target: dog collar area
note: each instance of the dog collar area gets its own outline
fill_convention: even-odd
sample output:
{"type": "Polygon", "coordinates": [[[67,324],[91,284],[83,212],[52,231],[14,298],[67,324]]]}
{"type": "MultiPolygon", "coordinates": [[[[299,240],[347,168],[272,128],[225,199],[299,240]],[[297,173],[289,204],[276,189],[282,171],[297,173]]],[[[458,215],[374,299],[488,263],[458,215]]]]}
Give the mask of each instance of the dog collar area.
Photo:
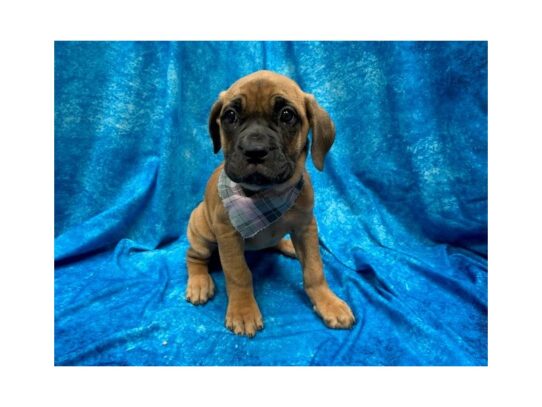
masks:
{"type": "Polygon", "coordinates": [[[227,175],[223,169],[219,176],[218,185],[218,192],[224,206],[228,214],[230,221],[234,227],[245,239],[252,237],[262,230],[278,220],[294,204],[302,189],[304,184],[303,175],[296,184],[286,190],[278,192],[271,189],[266,189],[258,191],[247,191],[240,185],[232,181],[227,175]]]}

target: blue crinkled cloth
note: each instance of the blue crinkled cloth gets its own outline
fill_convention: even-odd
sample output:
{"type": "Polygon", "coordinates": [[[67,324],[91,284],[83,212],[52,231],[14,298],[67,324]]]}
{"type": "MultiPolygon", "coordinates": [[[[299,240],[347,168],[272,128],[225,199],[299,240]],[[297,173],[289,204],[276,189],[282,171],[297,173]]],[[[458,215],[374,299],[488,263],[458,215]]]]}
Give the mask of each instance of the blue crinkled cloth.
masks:
{"type": "Polygon", "coordinates": [[[56,42],[55,49],[55,365],[487,365],[487,42],[56,42]],[[207,127],[208,112],[219,92],[244,75],[260,69],[269,69],[292,77],[329,112],[337,128],[337,139],[327,158],[325,172],[320,173],[307,161],[316,192],[315,213],[318,222],[325,272],[331,287],[351,305],[358,322],[351,331],[327,329],[312,309],[303,290],[299,262],[270,251],[246,254],[254,279],[254,289],[266,326],[253,340],[233,335],[223,326],[227,302],[224,278],[217,260],[211,265],[218,292],[213,300],[201,307],[185,302],[187,240],[184,234],[190,213],[201,199],[208,176],[222,160],[222,154],[214,155],[207,127]]]}

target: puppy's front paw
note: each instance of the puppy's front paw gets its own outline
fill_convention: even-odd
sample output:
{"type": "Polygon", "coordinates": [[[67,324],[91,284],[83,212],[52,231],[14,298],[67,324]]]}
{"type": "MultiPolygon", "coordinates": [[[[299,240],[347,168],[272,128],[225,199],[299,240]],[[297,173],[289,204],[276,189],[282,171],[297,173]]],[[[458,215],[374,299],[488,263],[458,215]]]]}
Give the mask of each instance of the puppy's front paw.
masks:
{"type": "Polygon", "coordinates": [[[355,322],[355,317],[349,306],[328,289],[326,289],[311,298],[313,302],[315,311],[323,320],[326,325],[331,328],[342,329],[350,329],[355,322]]]}
{"type": "Polygon", "coordinates": [[[238,335],[246,335],[249,337],[253,337],[256,333],[257,330],[263,329],[263,320],[258,305],[254,299],[237,301],[234,302],[230,301],[228,305],[225,321],[226,327],[238,335]]]}
{"type": "Polygon", "coordinates": [[[186,300],[190,302],[195,305],[203,304],[207,302],[214,294],[215,286],[214,288],[214,283],[210,275],[207,273],[205,274],[190,276],[188,280],[186,292],[186,300]]]}

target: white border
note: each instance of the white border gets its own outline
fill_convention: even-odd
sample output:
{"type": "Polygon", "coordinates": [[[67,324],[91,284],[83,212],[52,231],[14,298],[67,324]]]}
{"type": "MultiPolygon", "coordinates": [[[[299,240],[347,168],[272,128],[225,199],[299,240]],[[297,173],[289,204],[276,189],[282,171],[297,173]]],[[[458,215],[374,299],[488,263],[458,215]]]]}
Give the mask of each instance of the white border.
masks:
{"type": "Polygon", "coordinates": [[[540,173],[540,77],[541,72],[539,15],[534,2],[517,1],[511,6],[470,1],[375,1],[348,7],[341,1],[294,2],[281,0],[265,2],[256,7],[256,1],[95,1],[86,3],[73,1],[19,2],[14,6],[2,6],[2,44],[1,83],[3,107],[1,141],[3,186],[2,231],[5,238],[2,271],[2,360],[3,382],[0,403],[4,405],[31,405],[48,402],[58,405],[94,405],[236,404],[274,403],[306,405],[315,401],[335,404],[444,406],[505,404],[512,405],[534,405],[541,402],[538,376],[532,372],[541,363],[540,298],[541,267],[538,257],[541,225],[540,173]],[[490,101],[489,106],[490,156],[490,366],[486,368],[53,368],[53,242],[53,41],[62,39],[115,40],[141,39],[188,40],[230,39],[427,40],[489,40],[490,101]]]}

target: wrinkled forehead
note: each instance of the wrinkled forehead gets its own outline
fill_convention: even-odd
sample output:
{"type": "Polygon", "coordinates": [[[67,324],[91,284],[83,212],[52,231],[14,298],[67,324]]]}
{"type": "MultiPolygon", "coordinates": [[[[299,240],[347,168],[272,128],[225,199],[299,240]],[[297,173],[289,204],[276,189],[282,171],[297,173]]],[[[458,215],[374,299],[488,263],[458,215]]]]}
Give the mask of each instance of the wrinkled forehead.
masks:
{"type": "Polygon", "coordinates": [[[268,113],[273,111],[278,104],[291,104],[300,114],[304,114],[304,94],[296,83],[286,78],[255,78],[250,80],[239,81],[226,91],[225,96],[225,104],[233,103],[238,105],[247,113],[268,113]]]}

